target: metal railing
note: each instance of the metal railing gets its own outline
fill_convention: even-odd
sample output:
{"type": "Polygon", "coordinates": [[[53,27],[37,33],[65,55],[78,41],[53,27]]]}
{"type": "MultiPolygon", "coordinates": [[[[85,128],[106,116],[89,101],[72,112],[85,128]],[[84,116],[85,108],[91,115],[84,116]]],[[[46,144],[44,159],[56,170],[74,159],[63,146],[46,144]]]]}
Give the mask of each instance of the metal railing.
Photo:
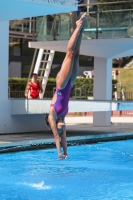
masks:
{"type": "MultiPolygon", "coordinates": [[[[112,85],[112,99],[117,100],[125,100],[129,101],[133,100],[133,85],[131,84],[122,85],[118,84],[114,84],[116,85],[112,85]],[[124,99],[123,97],[124,94],[124,99]]],[[[72,88],[70,96],[70,98],[79,99],[84,99],[93,100],[93,84],[81,84],[83,85],[76,86],[76,85],[72,88]]],[[[8,90],[8,97],[11,98],[25,98],[24,94],[25,92],[26,83],[9,83],[8,90]]],[[[52,98],[55,92],[55,88],[56,88],[55,84],[47,84],[46,91],[44,95],[44,98],[52,98]]]]}
{"type": "MultiPolygon", "coordinates": [[[[15,83],[10,82],[8,86],[8,98],[17,98],[22,99],[20,98],[25,98],[25,90],[27,83],[17,83],[13,82],[15,83]]],[[[54,94],[55,90],[55,84],[47,84],[46,90],[44,96],[44,98],[52,98],[54,94]]]]}
{"type": "MultiPolygon", "coordinates": [[[[87,21],[86,25],[84,29],[83,39],[95,39],[116,38],[120,38],[133,37],[133,1],[120,1],[118,2],[108,2],[102,3],[84,4],[80,4],[81,10],[83,13],[83,9],[87,11],[87,21]]],[[[48,16],[34,17],[34,18],[10,21],[10,35],[16,37],[16,34],[23,37],[32,38],[35,40],[67,40],[71,37],[72,20],[72,16],[70,12],[66,14],[62,14],[54,15],[53,19],[50,19],[52,22],[49,21],[48,16]]]]}
{"type": "Polygon", "coordinates": [[[11,20],[9,23],[9,31],[10,37],[18,37],[28,39],[36,40],[37,35],[35,25],[36,27],[36,18],[32,17],[34,18],[23,19],[17,20],[11,20]]]}

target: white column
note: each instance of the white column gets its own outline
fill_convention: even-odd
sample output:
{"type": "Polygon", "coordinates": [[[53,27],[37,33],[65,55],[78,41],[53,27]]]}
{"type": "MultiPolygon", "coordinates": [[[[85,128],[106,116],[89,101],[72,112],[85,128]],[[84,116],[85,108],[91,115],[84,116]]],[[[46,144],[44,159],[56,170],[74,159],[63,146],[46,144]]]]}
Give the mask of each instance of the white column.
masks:
{"type": "MultiPolygon", "coordinates": [[[[112,98],[112,59],[109,59],[96,57],[94,59],[94,92],[93,97],[94,95],[94,100],[111,100],[112,98]]],[[[93,125],[96,126],[110,126],[111,124],[111,113],[110,111],[108,112],[94,112],[93,119],[93,125]]]]}
{"type": "Polygon", "coordinates": [[[4,21],[6,22],[0,22],[0,79],[1,83],[0,92],[0,101],[3,100],[7,100],[8,98],[8,66],[9,58],[8,54],[9,48],[9,21],[4,21]]]}
{"type": "Polygon", "coordinates": [[[9,116],[10,110],[10,102],[8,100],[8,66],[9,58],[8,54],[9,48],[9,21],[3,21],[5,22],[0,22],[0,80],[1,84],[0,91],[0,133],[4,133],[4,129],[6,133],[6,131],[8,120],[7,121],[7,116],[9,116]]]}
{"type": "Polygon", "coordinates": [[[2,133],[6,132],[8,125],[10,113],[10,103],[8,99],[8,77],[9,53],[8,55],[9,49],[9,21],[3,21],[5,22],[0,22],[0,80],[1,84],[0,89],[0,133],[2,133]]]}

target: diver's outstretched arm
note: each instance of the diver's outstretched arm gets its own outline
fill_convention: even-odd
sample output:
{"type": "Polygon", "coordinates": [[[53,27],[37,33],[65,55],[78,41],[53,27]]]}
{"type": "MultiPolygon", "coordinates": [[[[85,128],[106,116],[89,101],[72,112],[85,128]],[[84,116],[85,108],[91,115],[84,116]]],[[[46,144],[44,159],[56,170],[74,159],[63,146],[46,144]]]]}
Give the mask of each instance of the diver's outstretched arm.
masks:
{"type": "Polygon", "coordinates": [[[66,134],[66,126],[65,126],[61,135],[61,142],[63,150],[64,156],[66,159],[67,155],[67,147],[66,134]]]}

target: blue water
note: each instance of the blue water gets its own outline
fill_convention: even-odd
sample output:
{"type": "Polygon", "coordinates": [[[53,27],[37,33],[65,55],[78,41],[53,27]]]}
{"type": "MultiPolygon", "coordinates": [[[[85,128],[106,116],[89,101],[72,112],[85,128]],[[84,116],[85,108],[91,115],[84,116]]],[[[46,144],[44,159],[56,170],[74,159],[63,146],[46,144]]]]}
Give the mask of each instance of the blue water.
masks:
{"type": "Polygon", "coordinates": [[[57,160],[57,154],[56,149],[42,150],[29,151],[7,154],[0,154],[0,200],[133,200],[133,140],[127,140],[125,141],[120,141],[103,143],[88,145],[68,147],[68,154],[69,156],[67,160],[57,160]]]}

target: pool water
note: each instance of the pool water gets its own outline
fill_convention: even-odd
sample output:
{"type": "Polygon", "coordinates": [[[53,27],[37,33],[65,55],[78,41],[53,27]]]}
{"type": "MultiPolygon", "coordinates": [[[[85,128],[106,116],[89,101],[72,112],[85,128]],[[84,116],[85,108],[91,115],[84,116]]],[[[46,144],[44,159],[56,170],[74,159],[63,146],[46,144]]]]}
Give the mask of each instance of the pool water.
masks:
{"type": "Polygon", "coordinates": [[[19,152],[15,153],[3,154],[0,155],[0,200],[74,200],[133,200],[133,140],[122,141],[108,142],[88,145],[76,146],[72,146],[68,147],[68,159],[64,160],[57,160],[57,153],[56,149],[39,150],[19,152]]]}

